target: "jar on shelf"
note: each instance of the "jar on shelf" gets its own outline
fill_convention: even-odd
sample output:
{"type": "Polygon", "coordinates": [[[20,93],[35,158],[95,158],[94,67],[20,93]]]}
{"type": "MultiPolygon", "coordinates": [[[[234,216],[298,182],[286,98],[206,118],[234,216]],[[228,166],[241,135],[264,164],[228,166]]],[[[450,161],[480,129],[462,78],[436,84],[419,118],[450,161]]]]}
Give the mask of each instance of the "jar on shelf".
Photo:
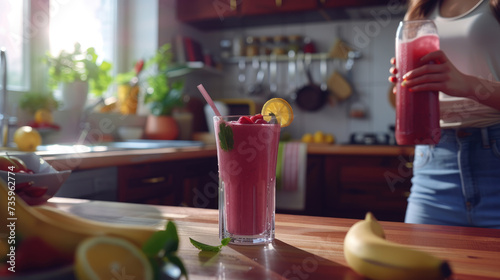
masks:
{"type": "Polygon", "coordinates": [[[301,35],[292,35],[288,36],[288,51],[293,51],[295,54],[301,51],[302,51],[302,44],[303,40],[301,35]]]}
{"type": "Polygon", "coordinates": [[[285,55],[287,52],[287,38],[284,36],[279,35],[274,37],[274,44],[272,54],[277,55],[285,55]]]}
{"type": "Polygon", "coordinates": [[[304,42],[304,46],[303,49],[304,53],[316,53],[316,47],[314,43],[311,38],[307,37],[305,37],[303,41],[304,42]]]}
{"type": "Polygon", "coordinates": [[[234,38],[233,39],[232,49],[233,51],[233,57],[239,57],[244,55],[245,54],[244,51],[245,47],[244,45],[243,38],[238,36],[234,38]]]}
{"type": "Polygon", "coordinates": [[[222,39],[220,42],[220,57],[224,59],[227,59],[231,57],[232,55],[232,44],[231,40],[227,39],[222,39]]]}
{"type": "Polygon", "coordinates": [[[272,37],[266,36],[261,36],[260,39],[260,45],[259,54],[265,56],[270,55],[272,52],[272,47],[273,43],[272,41],[272,37]]]}
{"type": "Polygon", "coordinates": [[[251,57],[259,55],[259,40],[257,37],[249,36],[246,39],[246,56],[251,57]]]}

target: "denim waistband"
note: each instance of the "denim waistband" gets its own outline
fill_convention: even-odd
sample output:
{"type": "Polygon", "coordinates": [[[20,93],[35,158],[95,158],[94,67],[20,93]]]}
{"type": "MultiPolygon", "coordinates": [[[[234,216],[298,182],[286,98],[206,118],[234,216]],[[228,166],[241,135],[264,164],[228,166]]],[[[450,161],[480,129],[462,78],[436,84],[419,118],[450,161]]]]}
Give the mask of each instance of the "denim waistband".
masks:
{"type": "Polygon", "coordinates": [[[500,141],[500,124],[496,124],[491,126],[481,128],[467,127],[463,128],[447,129],[442,129],[442,136],[454,136],[459,139],[477,139],[480,137],[483,147],[489,148],[490,144],[498,140],[500,141]]]}

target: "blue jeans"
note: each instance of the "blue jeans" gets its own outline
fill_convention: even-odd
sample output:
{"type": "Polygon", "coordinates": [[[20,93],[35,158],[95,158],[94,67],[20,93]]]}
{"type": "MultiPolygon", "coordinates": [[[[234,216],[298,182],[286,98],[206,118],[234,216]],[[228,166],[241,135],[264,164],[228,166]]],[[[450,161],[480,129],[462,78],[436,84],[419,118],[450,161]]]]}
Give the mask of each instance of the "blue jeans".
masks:
{"type": "Polygon", "coordinates": [[[500,228],[500,123],[486,128],[443,129],[440,142],[434,146],[417,145],[415,149],[411,194],[409,196],[405,222],[412,223],[500,228]]]}

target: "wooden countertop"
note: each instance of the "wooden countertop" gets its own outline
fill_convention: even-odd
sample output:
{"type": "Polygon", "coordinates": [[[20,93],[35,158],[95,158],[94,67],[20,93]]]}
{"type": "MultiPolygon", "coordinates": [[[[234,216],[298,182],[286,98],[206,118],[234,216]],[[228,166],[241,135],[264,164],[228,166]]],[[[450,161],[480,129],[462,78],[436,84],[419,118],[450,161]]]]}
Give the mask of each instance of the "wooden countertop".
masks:
{"type": "MultiPolygon", "coordinates": [[[[143,149],[133,150],[111,151],[63,154],[57,155],[46,155],[40,154],[43,158],[58,170],[79,170],[104,167],[136,164],[157,162],[210,157],[215,157],[217,153],[215,145],[208,145],[204,147],[179,148],[143,149]]],[[[413,147],[405,146],[359,145],[338,145],[316,144],[308,144],[308,155],[367,155],[386,156],[413,155],[413,147]]]]}
{"type": "Polygon", "coordinates": [[[331,155],[367,155],[388,156],[409,155],[413,155],[414,147],[412,146],[370,145],[339,145],[317,144],[308,144],[308,154],[331,155]]]}
{"type": "Polygon", "coordinates": [[[146,149],[94,152],[65,154],[57,155],[51,155],[45,156],[41,154],[42,157],[57,170],[78,170],[116,166],[168,161],[212,157],[217,155],[216,147],[213,144],[212,146],[185,148],[170,148],[146,149]]]}
{"type": "MultiPolygon", "coordinates": [[[[356,220],[279,214],[276,215],[276,240],[269,246],[241,246],[231,245],[224,248],[219,254],[201,253],[189,243],[189,237],[205,243],[218,245],[218,214],[217,210],[180,207],[140,205],[148,211],[141,210],[127,211],[137,217],[156,219],[160,221],[173,220],[177,226],[181,242],[178,254],[186,265],[190,279],[343,279],[364,279],[347,266],[343,253],[343,241],[346,233],[356,220]]],[[[500,279],[500,230],[492,229],[409,224],[390,222],[381,222],[388,240],[407,245],[433,254],[448,261],[455,274],[449,279],[467,279],[471,280],[500,279]]],[[[68,211],[76,204],[93,202],[70,199],[54,198],[50,200],[56,207],[68,211]]],[[[107,207],[111,210],[138,206],[113,202],[97,202],[103,207],[107,207]]],[[[101,211],[101,213],[116,213],[116,211],[101,211]]]]}

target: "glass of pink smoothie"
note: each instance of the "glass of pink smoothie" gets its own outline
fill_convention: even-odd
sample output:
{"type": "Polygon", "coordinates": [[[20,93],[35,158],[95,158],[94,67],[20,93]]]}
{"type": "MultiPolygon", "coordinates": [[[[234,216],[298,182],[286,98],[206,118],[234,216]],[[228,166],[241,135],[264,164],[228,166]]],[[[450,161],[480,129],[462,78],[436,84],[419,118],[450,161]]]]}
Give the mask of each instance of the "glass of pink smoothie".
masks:
{"type": "Polygon", "coordinates": [[[256,123],[241,123],[239,116],[226,116],[220,117],[216,116],[213,118],[217,145],[219,176],[219,233],[221,239],[230,237],[233,244],[249,245],[270,243],[274,238],[275,224],[275,189],[276,167],[280,130],[280,126],[274,116],[264,118],[268,121],[260,121],[256,123]]]}
{"type": "Polygon", "coordinates": [[[404,21],[400,22],[397,32],[396,39],[396,66],[398,70],[397,79],[398,77],[396,99],[396,129],[395,133],[397,144],[402,145],[433,144],[438,144],[440,137],[439,114],[439,107],[438,92],[432,91],[410,92],[407,87],[401,85],[403,75],[421,65],[419,61],[423,56],[431,52],[439,50],[439,40],[436,27],[433,21],[429,20],[416,20],[412,21],[404,21]]]}

